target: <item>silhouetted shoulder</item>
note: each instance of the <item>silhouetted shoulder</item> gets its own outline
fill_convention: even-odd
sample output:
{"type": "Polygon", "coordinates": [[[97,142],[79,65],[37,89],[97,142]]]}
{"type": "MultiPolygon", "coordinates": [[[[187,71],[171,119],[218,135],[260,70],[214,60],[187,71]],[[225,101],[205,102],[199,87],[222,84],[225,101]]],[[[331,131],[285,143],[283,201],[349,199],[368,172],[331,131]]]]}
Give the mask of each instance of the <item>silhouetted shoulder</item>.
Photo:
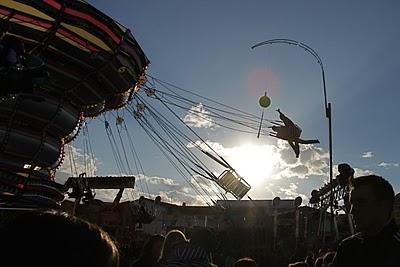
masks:
{"type": "Polygon", "coordinates": [[[341,247],[345,247],[359,245],[362,243],[363,239],[362,235],[359,233],[353,235],[349,237],[348,237],[341,241],[342,242],[338,245],[341,247]]]}
{"type": "Polygon", "coordinates": [[[340,242],[339,246],[338,247],[337,252],[333,260],[332,265],[333,267],[352,266],[359,266],[356,264],[359,264],[358,259],[363,253],[362,249],[363,239],[362,234],[358,233],[347,238],[340,242]]]}
{"type": "Polygon", "coordinates": [[[400,230],[398,230],[398,231],[394,233],[392,237],[393,237],[393,240],[395,244],[400,245],[400,230]]]}

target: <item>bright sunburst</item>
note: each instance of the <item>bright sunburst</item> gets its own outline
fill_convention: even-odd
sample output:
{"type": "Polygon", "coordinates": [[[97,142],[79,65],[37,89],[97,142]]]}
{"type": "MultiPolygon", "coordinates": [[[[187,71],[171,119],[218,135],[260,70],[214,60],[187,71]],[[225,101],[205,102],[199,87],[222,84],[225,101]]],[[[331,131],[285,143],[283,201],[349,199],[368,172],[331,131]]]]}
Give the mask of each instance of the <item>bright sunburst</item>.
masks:
{"type": "Polygon", "coordinates": [[[275,166],[279,159],[280,155],[274,150],[273,146],[269,145],[258,145],[248,144],[241,146],[230,148],[228,154],[228,161],[238,173],[241,176],[253,187],[260,184],[267,179],[272,172],[275,166]]]}

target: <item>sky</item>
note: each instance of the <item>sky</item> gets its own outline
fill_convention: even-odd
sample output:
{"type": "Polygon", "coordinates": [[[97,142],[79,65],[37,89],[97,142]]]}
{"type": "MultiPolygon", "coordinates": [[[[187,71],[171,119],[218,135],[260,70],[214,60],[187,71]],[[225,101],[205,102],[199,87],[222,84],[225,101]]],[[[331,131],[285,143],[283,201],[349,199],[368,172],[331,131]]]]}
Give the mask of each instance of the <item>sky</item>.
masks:
{"type": "MultiPolygon", "coordinates": [[[[320,187],[328,180],[328,122],[325,118],[321,70],[315,59],[300,47],[282,44],[266,45],[252,50],[251,46],[262,41],[278,38],[293,39],[307,44],[317,52],[324,65],[328,101],[332,104],[333,154],[335,172],[339,163],[348,162],[356,171],[356,176],[373,173],[388,178],[396,192],[400,192],[400,174],[398,102],[400,92],[397,88],[400,65],[400,39],[398,34],[400,5],[399,1],[254,1],[224,0],[217,1],[149,0],[144,1],[122,0],[90,0],[89,3],[130,29],[150,61],[147,73],[152,76],[227,105],[259,116],[263,112],[257,101],[266,91],[272,102],[264,111],[265,118],[278,119],[276,108],[280,109],[303,129],[302,138],[320,139],[320,144],[303,146],[298,160],[285,142],[266,136],[229,131],[208,123],[192,120],[184,114],[179,115],[227,160],[252,187],[248,194],[252,199],[291,198],[302,196],[305,205],[312,190],[320,187]]],[[[164,201],[193,204],[205,203],[179,175],[126,110],[121,110],[87,122],[97,175],[111,175],[118,174],[104,128],[104,120],[112,120],[116,114],[124,117],[129,128],[144,171],[140,173],[147,182],[149,196],[161,195],[164,201]]],[[[76,164],[82,168],[85,135],[81,134],[72,145],[76,164]]],[[[57,175],[61,181],[71,174],[71,160],[67,157],[57,175]]],[[[115,191],[98,191],[98,197],[109,201],[113,198],[115,191]]],[[[127,198],[136,196],[142,190],[138,187],[126,194],[127,198]]],[[[221,167],[209,162],[214,173],[221,173],[221,167]]],[[[200,106],[194,107],[203,111],[204,118],[209,114],[200,106]]]]}

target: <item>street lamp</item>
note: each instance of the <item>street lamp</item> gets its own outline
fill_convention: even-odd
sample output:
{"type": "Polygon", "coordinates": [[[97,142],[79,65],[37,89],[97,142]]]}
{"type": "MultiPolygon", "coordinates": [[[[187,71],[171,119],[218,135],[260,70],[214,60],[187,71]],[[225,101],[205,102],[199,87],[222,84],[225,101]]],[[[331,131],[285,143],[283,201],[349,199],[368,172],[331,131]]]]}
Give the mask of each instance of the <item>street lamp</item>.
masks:
{"type": "MultiPolygon", "coordinates": [[[[272,44],[285,44],[294,45],[302,48],[313,56],[317,61],[321,69],[322,78],[325,110],[325,115],[328,120],[329,134],[329,180],[332,184],[333,176],[333,170],[332,147],[332,114],[331,103],[328,103],[327,99],[325,79],[325,75],[322,61],[318,54],[309,46],[301,42],[295,40],[287,39],[272,39],[270,40],[264,41],[256,44],[251,47],[252,49],[256,48],[260,46],[272,44]]],[[[333,231],[333,193],[331,188],[330,200],[329,204],[331,213],[330,228],[331,226],[331,235],[333,231]]]]}

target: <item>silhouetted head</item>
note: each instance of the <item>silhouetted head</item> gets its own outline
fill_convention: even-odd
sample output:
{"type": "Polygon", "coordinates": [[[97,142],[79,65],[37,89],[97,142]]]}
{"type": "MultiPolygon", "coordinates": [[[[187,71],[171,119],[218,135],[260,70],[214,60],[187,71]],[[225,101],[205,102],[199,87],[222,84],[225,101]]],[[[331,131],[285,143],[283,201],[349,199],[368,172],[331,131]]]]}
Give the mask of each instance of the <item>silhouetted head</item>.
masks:
{"type": "Polygon", "coordinates": [[[162,260],[163,259],[168,259],[174,256],[174,250],[178,247],[182,246],[188,243],[188,241],[184,233],[179,230],[172,230],[167,233],[167,234],[165,238],[161,255],[162,260]]]}
{"type": "Polygon", "coordinates": [[[336,254],[334,251],[330,251],[326,253],[323,257],[323,266],[328,266],[328,264],[330,264],[333,260],[336,254]]]}
{"type": "Polygon", "coordinates": [[[315,262],[314,266],[317,267],[323,267],[323,257],[321,256],[322,257],[318,257],[315,261],[315,262]]]}
{"type": "Polygon", "coordinates": [[[336,176],[337,180],[338,178],[339,183],[341,186],[345,186],[349,184],[354,177],[354,170],[350,165],[346,163],[341,163],[343,164],[339,164],[338,167],[339,175],[336,176]]]}
{"type": "Polygon", "coordinates": [[[310,265],[305,262],[294,262],[296,263],[292,263],[287,266],[289,267],[311,267],[310,265]]]}
{"type": "Polygon", "coordinates": [[[0,38],[4,37],[7,32],[8,32],[9,28],[9,23],[5,21],[1,21],[0,24],[0,38]]]}
{"type": "Polygon", "coordinates": [[[279,127],[277,126],[272,126],[271,129],[276,132],[278,132],[279,127]]]}
{"type": "Polygon", "coordinates": [[[69,266],[84,267],[117,267],[119,264],[119,254],[116,246],[107,233],[98,227],[88,222],[61,212],[51,211],[37,213],[31,213],[20,216],[2,228],[0,231],[1,240],[0,245],[0,249],[2,256],[2,261],[12,263],[12,266],[52,266],[65,267],[69,266]]]}
{"type": "Polygon", "coordinates": [[[394,190],[390,183],[382,177],[374,175],[369,175],[355,178],[351,181],[350,188],[351,188],[350,195],[351,213],[353,214],[357,230],[365,234],[375,234],[382,229],[382,228],[390,219],[392,215],[394,199],[394,190]]]}
{"type": "Polygon", "coordinates": [[[256,261],[251,258],[247,257],[243,258],[242,258],[236,261],[233,265],[233,267],[257,267],[257,265],[256,261]]]}
{"type": "Polygon", "coordinates": [[[143,258],[150,261],[155,261],[155,262],[160,258],[163,245],[165,238],[164,236],[160,235],[153,235],[148,239],[143,248],[141,258],[143,258]]]}
{"type": "Polygon", "coordinates": [[[22,55],[25,51],[24,45],[22,41],[18,38],[14,36],[10,35],[7,35],[3,37],[3,41],[19,55],[22,55]]]}
{"type": "Polygon", "coordinates": [[[190,243],[193,245],[198,246],[205,250],[208,253],[212,253],[216,248],[217,244],[217,240],[215,234],[211,231],[208,229],[204,228],[196,231],[190,236],[190,243]]]}

